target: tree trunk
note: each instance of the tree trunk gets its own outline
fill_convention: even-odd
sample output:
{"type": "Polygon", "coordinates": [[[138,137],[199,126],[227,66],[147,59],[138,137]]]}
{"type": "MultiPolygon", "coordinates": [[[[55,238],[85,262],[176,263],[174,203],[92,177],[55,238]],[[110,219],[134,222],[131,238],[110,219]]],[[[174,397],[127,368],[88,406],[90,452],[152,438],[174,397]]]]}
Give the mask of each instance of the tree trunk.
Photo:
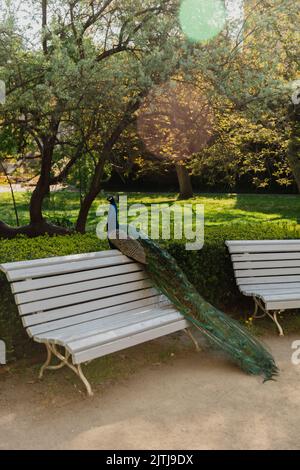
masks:
{"type": "Polygon", "coordinates": [[[49,194],[50,188],[50,180],[52,160],[54,146],[53,142],[46,138],[43,144],[42,157],[40,175],[38,182],[31,196],[30,205],[30,224],[41,224],[44,220],[42,212],[42,206],[45,196],[49,194]]]}
{"type": "Polygon", "coordinates": [[[106,160],[105,156],[104,158],[100,159],[95,169],[95,172],[88,192],[82,201],[76,224],[75,229],[78,232],[84,234],[86,230],[86,225],[89,211],[95,199],[98,195],[101,189],[101,182],[104,170],[104,167],[106,160]]]}
{"type": "Polygon", "coordinates": [[[292,127],[290,135],[289,142],[287,150],[287,158],[298,188],[298,192],[300,192],[300,104],[293,109],[292,116],[292,127]]]}
{"type": "Polygon", "coordinates": [[[13,227],[7,224],[0,220],[0,238],[10,239],[15,237],[20,234],[25,235],[32,238],[34,237],[41,236],[46,234],[51,235],[66,235],[71,233],[68,229],[51,224],[48,223],[44,220],[43,222],[19,227],[13,227]]]}
{"type": "Polygon", "coordinates": [[[42,41],[43,51],[45,55],[48,53],[47,38],[46,39],[47,30],[46,32],[47,24],[47,2],[48,4],[47,0],[42,0],[42,25],[43,39],[42,41]]]}
{"type": "Polygon", "coordinates": [[[43,216],[42,210],[43,200],[50,190],[50,182],[52,159],[54,149],[56,132],[58,127],[58,122],[55,122],[53,128],[53,133],[51,137],[44,137],[41,149],[42,158],[40,176],[37,184],[31,196],[30,205],[30,221],[29,225],[18,227],[11,227],[0,220],[0,237],[7,238],[13,238],[19,234],[22,234],[30,237],[34,237],[46,234],[52,235],[57,234],[65,235],[71,232],[64,227],[60,227],[47,223],[43,216]]]}
{"type": "Polygon", "coordinates": [[[178,180],[180,193],[179,194],[179,199],[188,199],[193,197],[193,190],[189,173],[185,166],[180,164],[175,164],[178,180]]]}
{"type": "MultiPolygon", "coordinates": [[[[105,163],[109,159],[114,146],[123,132],[129,124],[133,122],[134,118],[134,114],[140,106],[140,102],[137,98],[135,101],[129,104],[122,118],[111,134],[107,141],[105,142],[101,156],[96,166],[93,178],[88,192],[84,198],[81,205],[75,228],[80,233],[85,233],[88,214],[92,204],[99,193],[101,189],[101,184],[103,176],[105,163]]],[[[142,98],[143,94],[139,97],[142,98]]]]}

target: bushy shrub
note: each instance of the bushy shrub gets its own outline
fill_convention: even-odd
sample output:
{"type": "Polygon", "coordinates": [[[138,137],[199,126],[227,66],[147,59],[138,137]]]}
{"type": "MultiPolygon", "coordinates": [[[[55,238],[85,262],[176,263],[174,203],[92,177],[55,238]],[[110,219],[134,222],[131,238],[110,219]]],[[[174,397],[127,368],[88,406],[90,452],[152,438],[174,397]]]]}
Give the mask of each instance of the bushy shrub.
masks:
{"type": "MultiPolygon", "coordinates": [[[[300,231],[296,226],[271,224],[246,224],[234,224],[227,226],[206,227],[205,232],[205,243],[203,249],[199,251],[186,251],[184,241],[167,241],[161,242],[176,259],[178,263],[186,273],[190,280],[204,297],[215,305],[240,316],[240,311],[236,306],[247,305],[247,299],[240,295],[235,283],[231,261],[224,240],[253,239],[283,239],[300,238],[300,231]]],[[[23,237],[18,237],[12,240],[0,240],[0,263],[33,259],[96,251],[109,249],[107,241],[100,241],[94,234],[81,235],[76,234],[72,235],[51,237],[47,236],[30,239],[23,237]]],[[[9,358],[21,356],[32,347],[32,341],[28,339],[19,317],[9,285],[3,273],[0,277],[0,338],[5,340],[9,354],[9,358]]]]}

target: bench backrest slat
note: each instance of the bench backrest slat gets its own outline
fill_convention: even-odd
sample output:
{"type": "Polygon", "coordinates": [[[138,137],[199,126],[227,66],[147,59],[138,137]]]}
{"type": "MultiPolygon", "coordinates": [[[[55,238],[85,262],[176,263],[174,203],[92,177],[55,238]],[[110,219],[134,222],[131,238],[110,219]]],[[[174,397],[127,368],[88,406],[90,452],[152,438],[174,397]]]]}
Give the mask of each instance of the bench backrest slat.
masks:
{"type": "Polygon", "coordinates": [[[56,257],[36,259],[27,261],[23,261],[7,263],[1,265],[2,270],[5,272],[13,271],[22,269],[26,269],[30,264],[30,267],[38,267],[54,265],[63,264],[77,261],[98,259],[116,256],[120,256],[120,252],[117,250],[106,250],[108,251],[103,251],[87,253],[70,255],[56,257]]]}
{"type": "Polygon", "coordinates": [[[116,305],[124,305],[124,311],[126,307],[125,303],[157,295],[157,290],[154,288],[149,288],[136,291],[128,292],[127,293],[83,303],[55,309],[26,316],[22,318],[23,323],[25,327],[35,325],[41,323],[86,313],[89,312],[116,305]]]}
{"type": "Polygon", "coordinates": [[[130,312],[137,309],[139,310],[159,305],[160,295],[157,294],[150,297],[145,298],[126,303],[108,307],[85,313],[57,320],[54,320],[36,325],[31,327],[27,330],[31,336],[72,326],[73,325],[83,324],[87,322],[96,320],[126,311],[130,312]]]}
{"type": "Polygon", "coordinates": [[[268,240],[250,241],[246,241],[227,241],[226,244],[231,254],[232,253],[255,253],[288,252],[300,252],[300,240],[268,240]]]}
{"type": "Polygon", "coordinates": [[[131,261],[125,256],[119,253],[119,256],[114,255],[114,256],[103,257],[92,259],[83,259],[70,262],[66,260],[66,263],[60,262],[57,264],[52,264],[41,266],[37,266],[31,267],[31,263],[29,261],[27,267],[20,269],[7,270],[7,265],[2,265],[2,269],[5,271],[9,281],[11,282],[25,279],[30,279],[61,274],[82,271],[89,269],[99,268],[127,263],[131,261]]]}
{"type": "Polygon", "coordinates": [[[233,262],[252,261],[271,261],[276,260],[274,261],[283,260],[293,260],[300,259],[300,251],[298,252],[285,252],[277,253],[279,252],[265,253],[247,253],[233,254],[232,253],[231,258],[233,262]]]}
{"type": "Polygon", "coordinates": [[[55,276],[52,276],[35,279],[28,279],[21,281],[11,283],[12,292],[16,294],[17,293],[30,291],[40,289],[48,288],[65,285],[73,283],[78,283],[90,280],[103,278],[120,274],[133,272],[142,270],[143,268],[140,264],[131,262],[122,265],[118,265],[94,269],[67,274],[63,274],[55,276]]]}
{"type": "Polygon", "coordinates": [[[15,295],[16,304],[21,304],[43,300],[47,299],[58,298],[69,295],[89,292],[87,295],[88,299],[97,298],[99,293],[102,291],[98,290],[107,287],[114,286],[132,282],[135,281],[139,281],[147,279],[147,274],[144,270],[140,271],[96,279],[47,288],[20,293],[15,295]],[[96,290],[97,288],[97,292],[93,292],[96,290]]]}
{"type": "Polygon", "coordinates": [[[115,286],[106,287],[101,289],[90,290],[69,295],[65,295],[49,299],[26,303],[19,305],[19,311],[21,315],[25,315],[36,312],[50,310],[71,305],[80,304],[84,302],[89,302],[94,299],[101,299],[109,297],[117,296],[122,293],[133,292],[151,287],[152,283],[148,280],[140,280],[142,281],[131,282],[115,286]]]}

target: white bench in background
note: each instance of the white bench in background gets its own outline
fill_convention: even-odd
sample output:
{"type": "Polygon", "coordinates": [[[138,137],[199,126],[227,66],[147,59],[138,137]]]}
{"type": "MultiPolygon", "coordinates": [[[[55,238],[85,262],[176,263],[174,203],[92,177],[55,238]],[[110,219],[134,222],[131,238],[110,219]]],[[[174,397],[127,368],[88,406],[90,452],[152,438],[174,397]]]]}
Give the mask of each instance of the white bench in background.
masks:
{"type": "Polygon", "coordinates": [[[243,240],[241,241],[225,241],[232,259],[236,281],[240,291],[245,295],[253,297],[255,304],[255,310],[254,317],[257,317],[258,309],[261,308],[265,314],[269,315],[276,324],[280,335],[283,335],[283,330],[277,319],[277,314],[288,309],[295,309],[300,308],[300,240],[270,240],[248,241],[243,240]]]}
{"type": "Polygon", "coordinates": [[[80,377],[86,387],[88,394],[92,396],[92,389],[81,368],[81,364],[119,350],[184,329],[189,335],[198,349],[197,343],[188,329],[190,325],[185,319],[152,285],[143,267],[115,250],[2,264],[0,268],[7,276],[24,326],[34,341],[45,344],[47,351],[47,359],[40,372],[40,379],[45,369],[57,369],[67,365],[80,377]],[[61,361],[58,365],[50,365],[53,355],[61,361]]]}

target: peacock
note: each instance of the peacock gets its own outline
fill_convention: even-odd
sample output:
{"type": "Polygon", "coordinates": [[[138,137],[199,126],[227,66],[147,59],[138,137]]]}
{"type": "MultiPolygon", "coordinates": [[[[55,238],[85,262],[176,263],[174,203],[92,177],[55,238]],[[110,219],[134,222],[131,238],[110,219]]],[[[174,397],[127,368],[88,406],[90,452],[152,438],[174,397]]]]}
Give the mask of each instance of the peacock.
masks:
{"type": "Polygon", "coordinates": [[[162,292],[187,320],[193,324],[212,343],[227,353],[246,373],[263,376],[265,380],[269,380],[278,374],[278,369],[270,352],[245,328],[241,324],[213,306],[204,299],[188,279],[173,257],[157,243],[142,233],[134,234],[126,232],[118,223],[118,209],[114,197],[107,198],[110,204],[108,216],[108,240],[111,247],[117,249],[130,258],[144,265],[149,276],[158,290],[162,292]]]}

